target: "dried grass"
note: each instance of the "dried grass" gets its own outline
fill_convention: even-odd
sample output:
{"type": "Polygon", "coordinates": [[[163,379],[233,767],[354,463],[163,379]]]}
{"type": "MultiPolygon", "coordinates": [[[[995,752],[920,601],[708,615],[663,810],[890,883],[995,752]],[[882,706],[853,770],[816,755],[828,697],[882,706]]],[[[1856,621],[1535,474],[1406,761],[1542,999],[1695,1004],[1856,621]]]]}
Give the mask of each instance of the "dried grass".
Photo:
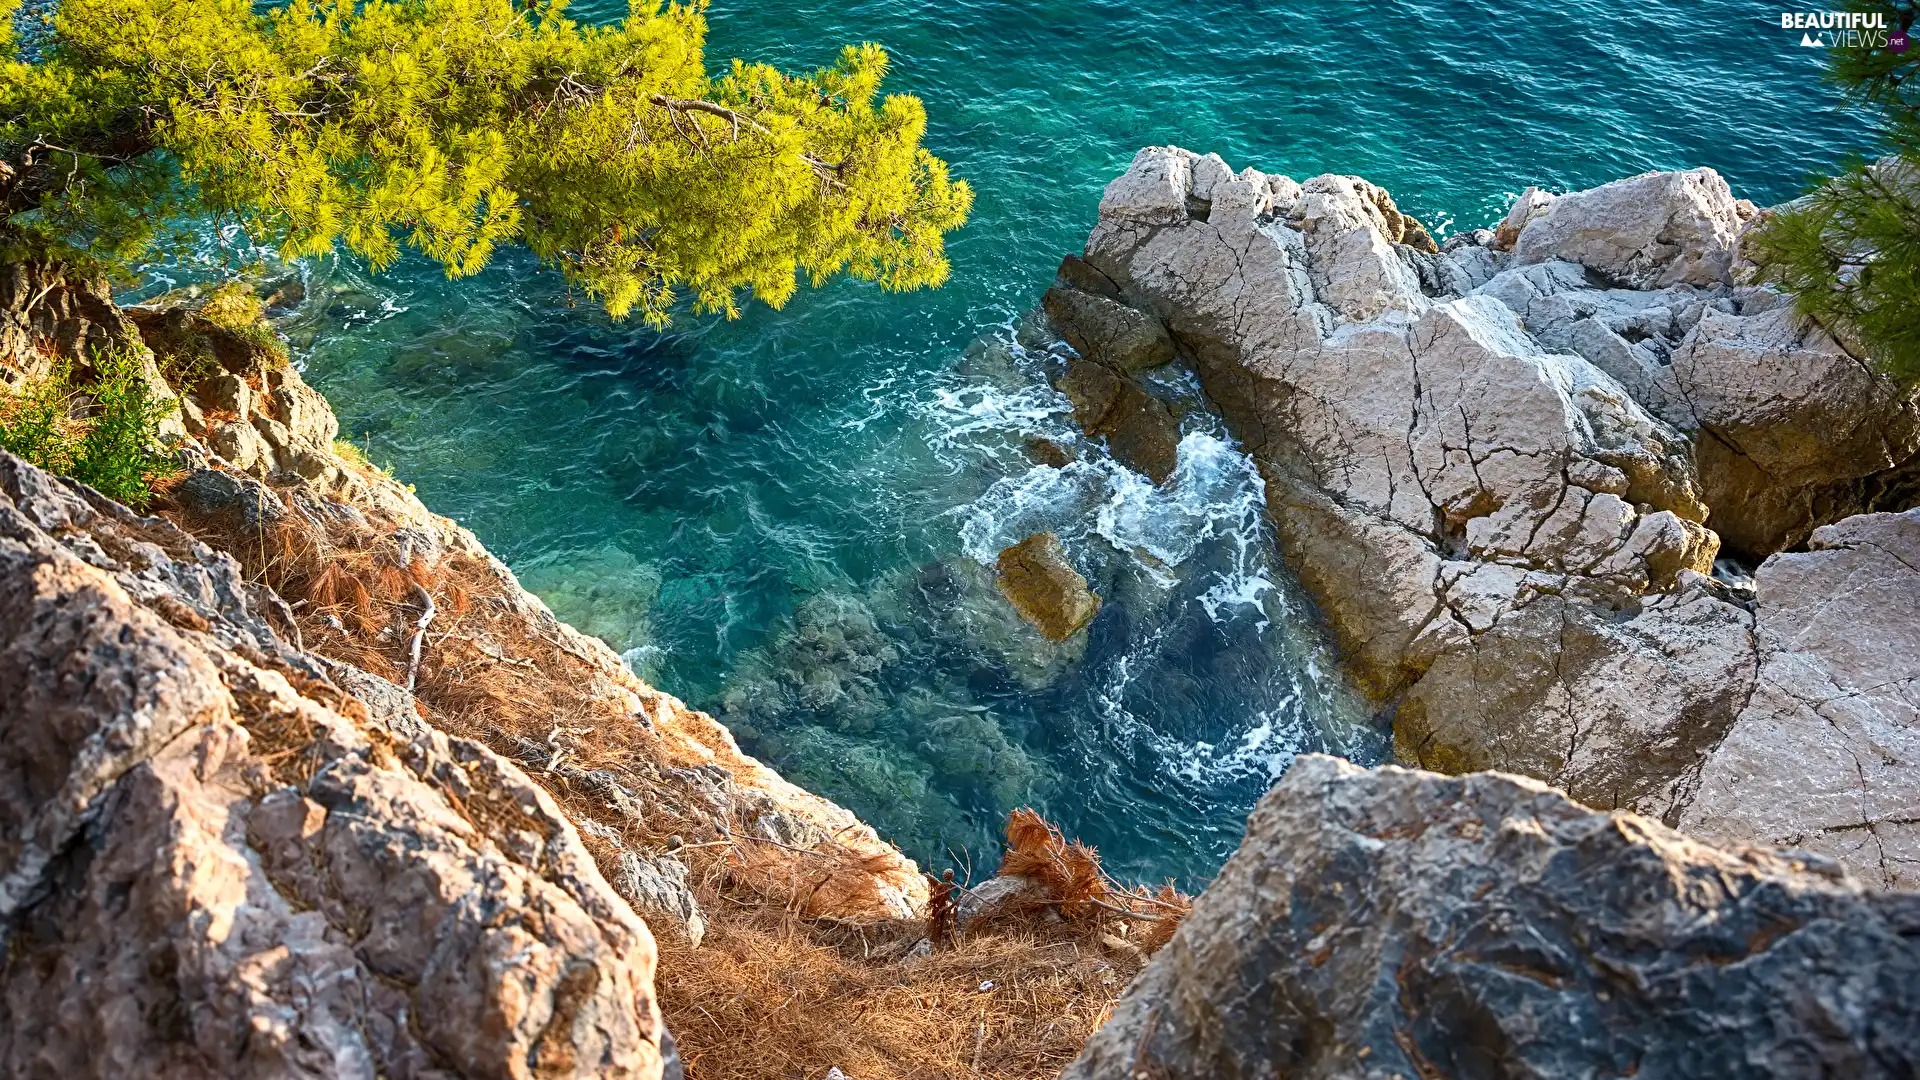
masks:
{"type": "MultiPolygon", "coordinates": [[[[773,1077],[820,1078],[835,1066],[854,1079],[971,1078],[1032,1080],[1056,1076],[1106,1018],[1118,993],[1138,970],[1137,959],[1011,927],[968,939],[958,948],[922,956],[909,954],[910,940],[889,940],[884,930],[863,939],[848,931],[751,906],[735,906],[716,915],[700,948],[663,940],[657,984],[669,1026],[675,1032],[690,1080],[766,1080],[773,1077]]],[[[917,922],[906,933],[918,940],[917,922]]]]}
{"type": "MultiPolygon", "coordinates": [[[[819,1078],[836,1066],[854,1080],[953,1078],[1024,1080],[1055,1076],[1105,1019],[1116,996],[1186,911],[1184,896],[1122,888],[1105,875],[1094,850],[1070,841],[1031,810],[1013,815],[1002,872],[1033,876],[1052,894],[993,924],[959,936],[953,947],[926,954],[924,921],[851,925],[808,914],[875,906],[876,876],[891,856],[827,841],[802,850],[752,834],[747,822],[658,812],[686,793],[662,785],[662,770],[700,764],[675,743],[618,708],[604,691],[604,672],[513,601],[510,585],[485,561],[454,553],[433,568],[401,551],[388,523],[309,513],[281,493],[266,493],[281,503],[250,531],[235,515],[197,519],[175,507],[166,516],[239,560],[247,574],[288,600],[307,648],[405,685],[421,588],[440,612],[429,628],[414,692],[428,720],[443,730],[476,739],[521,762],[585,828],[581,838],[612,880],[620,850],[672,850],[687,862],[709,926],[700,948],[662,932],[657,990],[692,1080],[819,1078]],[[604,775],[656,802],[637,815],[611,813],[604,775]]],[[[291,778],[302,768],[299,731],[290,728],[268,746],[276,770],[291,778]]]]}

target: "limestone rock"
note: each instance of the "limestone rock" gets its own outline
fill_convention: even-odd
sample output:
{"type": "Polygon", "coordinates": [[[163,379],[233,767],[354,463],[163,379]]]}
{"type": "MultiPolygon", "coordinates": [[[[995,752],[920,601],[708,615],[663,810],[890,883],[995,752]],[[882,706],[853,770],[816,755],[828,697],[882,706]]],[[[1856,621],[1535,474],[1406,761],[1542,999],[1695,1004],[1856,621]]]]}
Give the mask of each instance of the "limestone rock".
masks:
{"type": "Polygon", "coordinates": [[[1175,469],[1180,436],[1178,423],[1168,406],[1148,393],[1137,383],[1104,364],[1077,358],[1069,362],[1065,372],[1055,385],[1069,398],[1076,418],[1086,435],[1105,437],[1114,458],[1157,483],[1164,483],[1175,469]]]}
{"type": "Polygon", "coordinates": [[[1859,361],[1823,331],[1795,315],[1788,303],[1763,304],[1755,314],[1708,309],[1655,380],[1653,407],[1680,427],[1700,433],[1696,441],[1703,492],[1714,510],[1708,522],[1735,552],[1755,563],[1774,552],[1802,545],[1815,528],[1855,513],[1908,506],[1920,500],[1920,387],[1903,387],[1859,361]]]}
{"type": "Polygon", "coordinates": [[[235,419],[241,423],[249,422],[253,409],[253,391],[241,377],[228,373],[223,373],[207,380],[201,384],[195,395],[200,405],[206,409],[222,411],[233,414],[235,419]]]}
{"type": "Polygon", "coordinates": [[[1869,885],[1920,890],[1920,705],[1920,508],[1901,513],[1856,516],[1814,532],[1807,552],[1774,555],[1756,573],[1759,673],[1752,697],[1699,772],[1697,794],[1679,822],[1687,831],[1711,840],[1790,846],[1833,856],[1869,885]]]}
{"type": "Polygon", "coordinates": [[[672,927],[692,945],[698,948],[704,936],[706,927],[705,916],[688,886],[689,869],[685,863],[671,855],[649,857],[627,850],[620,855],[619,887],[623,895],[631,898],[636,910],[656,921],[650,925],[664,925],[672,927]]]}
{"type": "Polygon", "coordinates": [[[1515,588],[1500,565],[1447,565],[1441,577],[1451,580],[1444,619],[1459,627],[1457,644],[1445,650],[1402,700],[1394,722],[1397,759],[1453,774],[1497,767],[1545,780],[1589,805],[1604,809],[1637,808],[1672,824],[1700,760],[1728,733],[1754,685],[1751,614],[1725,601],[1697,573],[1676,593],[1653,596],[1634,617],[1623,619],[1555,592],[1549,575],[1530,574],[1515,588]]]}
{"type": "Polygon", "coordinates": [[[1055,283],[1059,286],[1117,301],[1122,299],[1118,285],[1079,256],[1070,254],[1063,257],[1056,273],[1055,283]]]}
{"type": "Polygon", "coordinates": [[[1300,758],[1252,814],[1246,839],[1173,938],[1129,989],[1062,1079],[1499,1076],[1900,1077],[1920,1067],[1920,894],[1869,892],[1823,859],[1786,852],[1716,850],[1632,815],[1593,812],[1529,780],[1487,773],[1452,778],[1388,768],[1371,772],[1315,754],[1300,758]]]}
{"type": "Polygon", "coordinates": [[[1050,321],[1081,356],[1127,375],[1137,374],[1165,364],[1174,358],[1173,343],[1158,319],[1100,295],[1057,286],[1045,292],[1042,305],[1050,321]]]}
{"type": "Polygon", "coordinates": [[[0,1073],[11,1076],[659,1077],[672,1050],[651,995],[655,945],[645,925],[606,883],[558,805],[517,768],[479,745],[433,732],[404,742],[368,727],[367,710],[265,622],[237,567],[159,519],[145,519],[0,454],[0,934],[0,1073]]]}
{"type": "MultiPolygon", "coordinates": [[[[1503,255],[1500,235],[1454,242],[1436,256],[1397,242],[1370,184],[1344,175],[1293,181],[1230,170],[1178,148],[1146,148],[1109,191],[1084,256],[1134,306],[1160,316],[1236,435],[1260,463],[1280,550],[1330,623],[1354,681],[1393,717],[1400,760],[1450,771],[1499,768],[1553,782],[1593,805],[1678,821],[1718,821],[1715,835],[1747,841],[1813,836],[1863,880],[1907,880],[1906,818],[1888,806],[1920,789],[1920,755],[1908,751],[1898,701],[1867,687],[1907,685],[1900,662],[1857,658],[1834,633],[1807,643],[1800,662],[1861,691],[1845,700],[1879,718],[1834,731],[1802,776],[1786,754],[1747,760],[1773,739],[1754,709],[1794,718],[1802,742],[1823,730],[1763,687],[1782,646],[1766,644],[1769,610],[1812,611],[1790,588],[1789,560],[1759,580],[1756,594],[1710,578],[1724,528],[1735,556],[1759,559],[1852,512],[1910,507],[1920,495],[1920,397],[1877,378],[1765,288],[1729,282],[1738,236],[1755,215],[1711,170],[1651,174],[1560,197],[1530,191],[1502,224],[1515,249],[1503,255]],[[1727,798],[1692,809],[1714,783],[1779,792],[1766,815],[1738,818],[1727,798]],[[1211,176],[1204,208],[1194,186],[1211,176]]],[[[1904,619],[1871,607],[1880,639],[1903,642],[1914,624],[1910,602],[1904,619]]],[[[1829,701],[1802,687],[1796,702],[1829,701]]]]}
{"type": "Polygon", "coordinates": [[[1636,289],[1656,288],[1683,282],[1696,285],[1729,284],[1733,244],[1752,212],[1735,201],[1725,181],[1710,167],[1684,171],[1649,173],[1554,198],[1537,214],[1530,213],[1513,246],[1514,259],[1523,264],[1561,258],[1597,272],[1612,281],[1636,289]]]}
{"type": "Polygon", "coordinates": [[[1751,599],[1710,579],[1720,537],[1703,523],[1720,509],[1696,470],[1698,418],[1671,408],[1682,356],[1712,340],[1723,320],[1767,318],[1765,294],[1725,283],[1733,243],[1750,215],[1709,171],[1651,176],[1557,198],[1533,192],[1508,215],[1517,250],[1503,256],[1498,237],[1468,238],[1432,255],[1397,242],[1372,186],[1355,177],[1321,176],[1299,183],[1247,173],[1214,175],[1205,214],[1171,215],[1176,187],[1220,170],[1177,148],[1146,148],[1110,190],[1084,256],[1136,307],[1160,315],[1234,432],[1260,462],[1280,550],[1329,621],[1357,684],[1394,715],[1400,759],[1449,770],[1508,768],[1562,785],[1593,804],[1677,820],[1692,799],[1701,764],[1733,727],[1754,684],[1756,665],[1751,599]]]}
{"type": "Polygon", "coordinates": [[[1090,623],[1100,607],[1100,599],[1089,590],[1086,579],[1070,566],[1059,540],[1051,533],[1038,533],[1001,552],[997,560],[998,586],[1017,612],[1053,641],[1064,641],[1090,623]]]}

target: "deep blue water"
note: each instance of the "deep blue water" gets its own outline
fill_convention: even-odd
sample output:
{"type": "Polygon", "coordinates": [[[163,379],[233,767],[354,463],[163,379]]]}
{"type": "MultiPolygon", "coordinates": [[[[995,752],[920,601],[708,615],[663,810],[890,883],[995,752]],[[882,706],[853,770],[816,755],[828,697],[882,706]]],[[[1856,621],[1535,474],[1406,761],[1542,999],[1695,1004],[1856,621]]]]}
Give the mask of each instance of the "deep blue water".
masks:
{"type": "MultiPolygon", "coordinates": [[[[843,41],[878,40],[894,57],[891,89],[920,94],[932,119],[927,144],[977,189],[973,221],[952,239],[953,279],[942,290],[893,296],[846,281],[800,295],[781,313],[753,306],[738,322],[686,318],[668,335],[609,323],[520,256],[457,284],[414,262],[370,281],[340,263],[314,267],[316,301],[291,332],[354,440],[473,530],[567,618],[607,639],[659,685],[723,717],[748,746],[804,785],[844,802],[925,862],[990,868],[1003,813],[1031,803],[1101,849],[1122,876],[1203,882],[1237,842],[1247,809],[1299,749],[1328,749],[1379,761],[1384,739],[1340,687],[1311,615],[1269,554],[1252,474],[1201,407],[1188,416],[1180,477],[1159,493],[1079,441],[1044,378],[1046,342],[1012,329],[1092,223],[1101,189],[1143,144],[1173,143],[1300,179],[1326,170],[1366,175],[1439,231],[1489,223],[1525,184],[1571,189],[1648,169],[1711,164],[1759,203],[1781,201],[1867,136],[1819,79],[1820,56],[1779,25],[1772,2],[1501,5],[1468,2],[1123,4],[1107,2],[724,2],[711,7],[710,65],[736,55],[798,69],[828,62],[843,41]],[[1107,602],[1079,650],[1048,650],[1007,613],[979,562],[1040,527],[1056,530],[1107,602]],[[1035,466],[1021,450],[1029,434],[1052,436],[1082,455],[1064,471],[1035,466]]],[[[619,13],[603,0],[573,9],[583,19],[619,13]]]]}

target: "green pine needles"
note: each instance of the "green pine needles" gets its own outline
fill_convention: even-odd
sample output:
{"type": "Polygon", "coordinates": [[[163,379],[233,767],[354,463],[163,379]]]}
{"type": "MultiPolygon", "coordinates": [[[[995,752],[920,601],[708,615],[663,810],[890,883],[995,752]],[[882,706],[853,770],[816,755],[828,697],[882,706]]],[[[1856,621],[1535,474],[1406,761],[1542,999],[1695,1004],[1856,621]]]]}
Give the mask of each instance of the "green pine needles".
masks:
{"type": "Polygon", "coordinates": [[[91,379],[77,380],[71,363],[63,361],[44,376],[29,381],[12,395],[0,394],[0,447],[46,470],[83,482],[108,497],[142,510],[151,498],[152,484],[177,470],[172,458],[161,449],[160,425],[172,411],[172,401],[157,395],[145,376],[141,356],[129,350],[106,350],[93,356],[91,379]]]}
{"type": "Polygon", "coordinates": [[[1830,76],[1844,89],[1851,104],[1877,111],[1885,120],[1883,135],[1892,153],[1876,162],[1856,161],[1800,199],[1773,214],[1749,239],[1754,257],[1771,279],[1795,296],[1799,310],[1872,359],[1884,372],[1908,384],[1920,380],[1920,88],[1911,81],[1920,68],[1920,39],[1898,53],[1891,50],[1893,28],[1912,34],[1917,12],[1912,0],[1898,2],[1853,3],[1849,9],[1886,15],[1887,35],[1867,35],[1860,46],[1830,48],[1830,76]]]}
{"type": "Polygon", "coordinates": [[[0,1],[0,211],[15,241],[116,265],[138,258],[180,220],[205,215],[238,223],[291,258],[344,247],[382,268],[411,247],[459,276],[477,272],[502,244],[521,243],[617,316],[634,313],[659,326],[684,294],[698,311],[737,315],[742,290],[778,307],[803,278],[814,285],[842,272],[898,291],[940,284],[949,272],[942,237],[965,220],[972,192],[920,145],[927,120],[916,97],[879,94],[888,59],[877,45],[847,47],[833,66],[797,77],[738,61],[717,77],[704,69],[704,2],[667,5],[638,0],[619,25],[585,28],[563,17],[564,0],[298,0],[268,9],[245,0],[63,0],[29,56],[13,40],[10,17],[20,0],[0,1]]]}

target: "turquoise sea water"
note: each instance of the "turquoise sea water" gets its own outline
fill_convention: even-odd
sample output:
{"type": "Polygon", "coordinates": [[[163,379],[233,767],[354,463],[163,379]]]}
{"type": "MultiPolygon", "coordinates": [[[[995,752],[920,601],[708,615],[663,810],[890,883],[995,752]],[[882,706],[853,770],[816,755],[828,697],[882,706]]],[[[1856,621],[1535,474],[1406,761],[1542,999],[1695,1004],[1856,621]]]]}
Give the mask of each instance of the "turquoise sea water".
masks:
{"type": "MultiPolygon", "coordinates": [[[[1014,332],[1064,253],[1080,249],[1103,187],[1143,144],[1173,143],[1299,178],[1330,170],[1366,175],[1441,230],[1487,224],[1525,184],[1577,188],[1646,169],[1711,164],[1744,196],[1773,203],[1865,141],[1865,129],[1819,81],[1819,54],[1782,29],[1771,3],[1561,3],[1520,8],[1476,2],[1122,4],[1109,2],[729,2],[711,8],[710,64],[735,55],[801,68],[828,62],[840,42],[877,40],[893,52],[892,89],[921,94],[932,118],[927,143],[978,191],[972,222],[951,240],[953,281],[939,291],[894,296],[844,281],[732,322],[687,318],[668,335],[608,323],[522,257],[507,257],[477,279],[447,284],[433,268],[412,263],[372,280],[337,262],[313,267],[315,300],[289,329],[348,432],[442,512],[464,521],[567,619],[605,637],[659,685],[726,719],[748,747],[806,786],[843,802],[927,863],[989,869],[1004,812],[1031,803],[1101,850],[1122,877],[1204,882],[1237,841],[1247,809],[1300,749],[1327,749],[1379,761],[1383,734],[1341,690],[1308,608],[1271,558],[1251,471],[1177,374],[1167,389],[1193,402],[1177,479],[1158,492],[1078,439],[1045,378],[1048,342],[1014,332]],[[1008,614],[981,565],[1001,546],[1044,527],[1058,532],[1107,603],[1080,646],[1049,649],[1008,614]],[[1039,433],[1080,455],[1063,470],[1034,465],[1022,442],[1039,433]]],[[[604,2],[574,8],[585,19],[619,14],[604,2]]]]}

